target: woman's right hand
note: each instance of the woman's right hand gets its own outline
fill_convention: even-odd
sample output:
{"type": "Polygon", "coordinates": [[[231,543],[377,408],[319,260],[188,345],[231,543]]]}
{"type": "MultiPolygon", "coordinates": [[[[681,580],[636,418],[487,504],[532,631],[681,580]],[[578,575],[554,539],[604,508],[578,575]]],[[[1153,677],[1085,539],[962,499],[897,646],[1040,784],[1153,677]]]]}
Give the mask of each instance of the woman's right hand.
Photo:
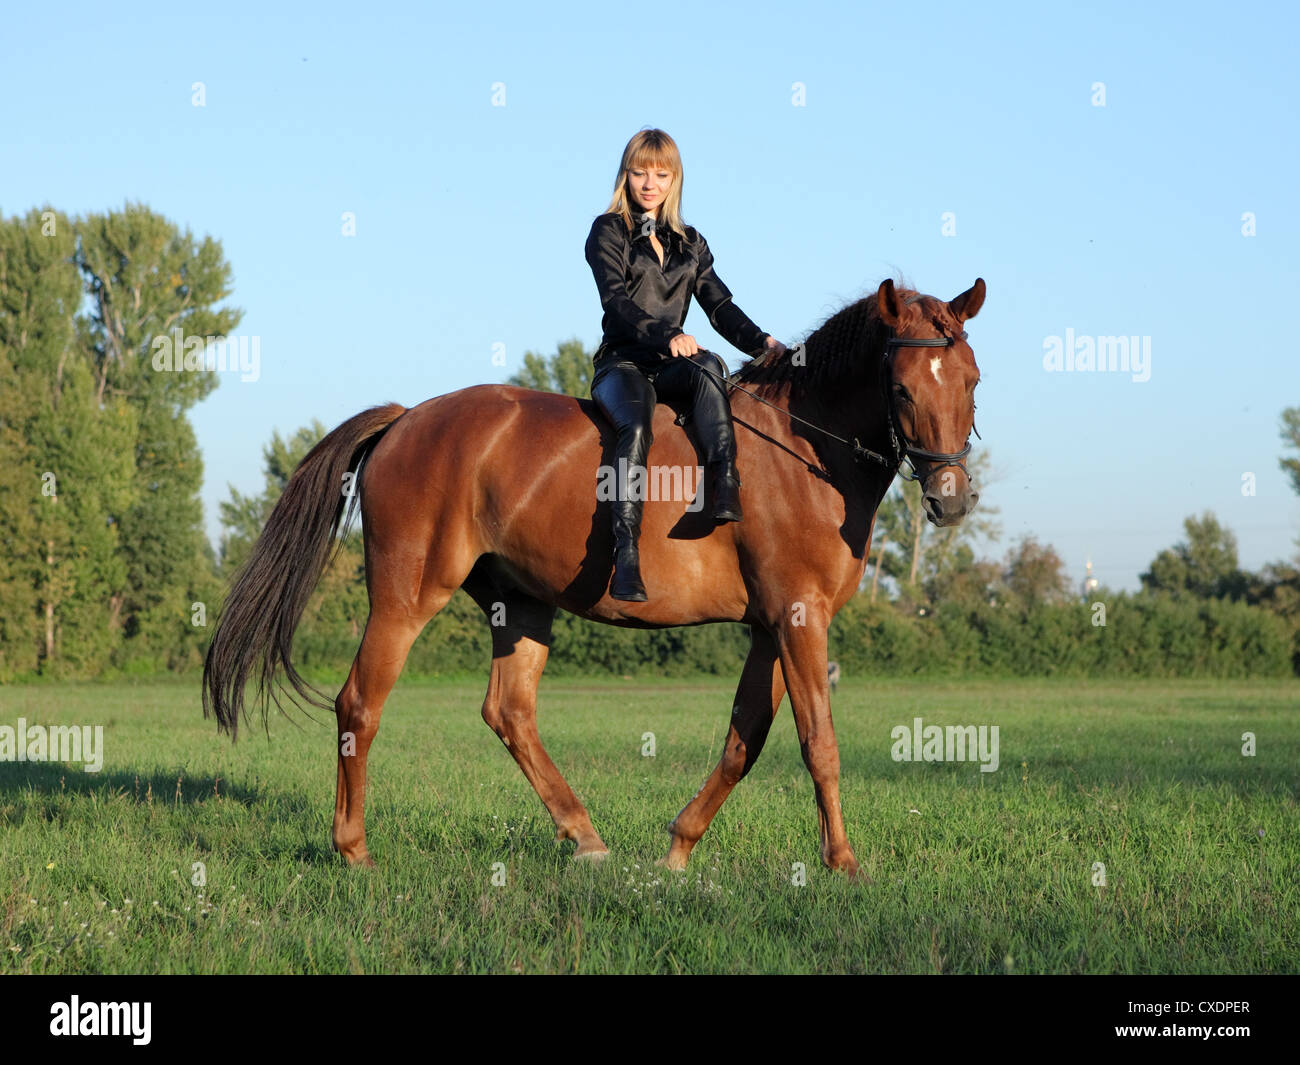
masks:
{"type": "Polygon", "coordinates": [[[695,355],[701,350],[694,337],[684,333],[673,337],[669,344],[670,355],[674,357],[685,357],[695,355]]]}

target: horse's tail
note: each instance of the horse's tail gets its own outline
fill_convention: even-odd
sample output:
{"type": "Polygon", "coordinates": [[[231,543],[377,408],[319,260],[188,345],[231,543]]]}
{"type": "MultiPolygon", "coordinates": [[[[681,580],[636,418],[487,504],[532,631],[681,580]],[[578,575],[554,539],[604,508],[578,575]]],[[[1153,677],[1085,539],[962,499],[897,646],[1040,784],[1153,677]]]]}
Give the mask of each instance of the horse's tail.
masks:
{"type": "Polygon", "coordinates": [[[206,655],[203,676],[203,716],[215,715],[219,728],[235,739],[250,674],[254,674],[265,725],[271,700],[282,710],[280,689],[292,698],[288,685],[308,703],[328,709],[334,704],[301,677],[291,662],[292,638],[311,594],[330,559],[331,546],[356,494],[355,474],[363,459],[406,409],[396,403],[365,410],[328,433],[308,454],[294,472],[269,517],[248,558],[234,578],[206,655]],[[283,667],[284,678],[276,678],[277,667],[283,667]]]}

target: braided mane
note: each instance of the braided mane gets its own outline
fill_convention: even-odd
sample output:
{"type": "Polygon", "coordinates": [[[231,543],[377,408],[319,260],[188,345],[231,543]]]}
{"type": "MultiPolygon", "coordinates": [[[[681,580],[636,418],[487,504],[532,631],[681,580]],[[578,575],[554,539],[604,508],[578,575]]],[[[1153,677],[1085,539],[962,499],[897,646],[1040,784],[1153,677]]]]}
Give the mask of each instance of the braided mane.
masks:
{"type": "MultiPolygon", "coordinates": [[[[732,377],[734,382],[772,386],[777,389],[788,385],[793,394],[826,393],[838,387],[857,384],[873,378],[878,368],[866,357],[873,346],[881,346],[887,327],[880,319],[876,288],[869,293],[833,314],[803,340],[802,366],[793,361],[799,348],[791,347],[780,356],[761,356],[745,363],[732,377]]],[[[901,302],[920,294],[896,280],[895,290],[901,302]]]]}

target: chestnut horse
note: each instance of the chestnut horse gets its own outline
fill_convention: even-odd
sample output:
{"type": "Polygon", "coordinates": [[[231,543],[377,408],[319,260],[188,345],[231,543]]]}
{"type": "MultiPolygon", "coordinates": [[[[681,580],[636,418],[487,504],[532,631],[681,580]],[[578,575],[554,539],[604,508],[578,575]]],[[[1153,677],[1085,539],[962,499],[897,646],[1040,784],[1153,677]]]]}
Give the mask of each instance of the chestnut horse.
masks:
{"type": "MultiPolygon", "coordinates": [[[[969,448],[978,370],[962,326],[982,307],[986,283],[981,279],[949,303],[885,281],[878,291],[841,309],[796,348],[749,363],[730,380],[746,519],[717,526],[698,500],[653,498],[645,506],[640,551],[648,602],[611,600],[612,537],[608,506],[594,490],[612,452],[612,432],[589,401],[502,385],[472,386],[407,409],[395,404],[365,410],[326,435],[297,467],[232,588],[205,657],[203,706],[234,739],[251,674],[264,717],[282,689],[336,712],[340,744],[332,843],[352,864],[371,864],[363,820],[367,758],[387,698],[420,631],[462,586],[490,618],[493,658],[482,715],[518,763],[555,822],[558,838],[576,841],[575,858],[608,853],[586,810],[544,750],[537,730],[536,699],[557,608],[615,626],[662,627],[725,621],[748,624],[751,638],[719,764],[669,826],[668,868],[680,870],[729,793],[755,764],[785,692],[789,693],[804,761],[814,782],[823,863],[857,876],[858,864],[845,832],[839,796],[839,758],[828,695],[827,632],[831,619],[860,586],[878,505],[906,458],[922,483],[929,520],[938,526],[959,523],[977,499],[962,461],[969,448]],[[370,614],[348,679],[332,705],[290,663],[293,634],[350,506],[354,481],[359,482],[370,614]]],[[[650,469],[696,472],[697,458],[691,439],[662,407],[655,412],[650,469]]]]}

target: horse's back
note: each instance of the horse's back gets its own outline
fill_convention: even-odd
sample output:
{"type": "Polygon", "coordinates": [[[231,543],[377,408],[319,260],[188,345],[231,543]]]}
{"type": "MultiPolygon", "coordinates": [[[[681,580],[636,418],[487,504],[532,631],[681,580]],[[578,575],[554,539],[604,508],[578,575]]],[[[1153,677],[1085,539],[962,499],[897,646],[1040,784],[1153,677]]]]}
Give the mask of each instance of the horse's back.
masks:
{"type": "MultiPolygon", "coordinates": [[[[434,397],[410,409],[389,431],[388,437],[376,448],[376,455],[421,441],[436,442],[438,447],[465,457],[480,455],[514,444],[533,456],[558,448],[571,452],[576,448],[596,456],[613,441],[613,431],[592,400],[505,384],[482,384],[434,397]]],[[[675,425],[675,413],[661,403],[656,408],[652,428],[655,441],[663,443],[655,449],[675,452],[664,461],[685,461],[674,444],[690,446],[684,432],[675,425]]]]}

